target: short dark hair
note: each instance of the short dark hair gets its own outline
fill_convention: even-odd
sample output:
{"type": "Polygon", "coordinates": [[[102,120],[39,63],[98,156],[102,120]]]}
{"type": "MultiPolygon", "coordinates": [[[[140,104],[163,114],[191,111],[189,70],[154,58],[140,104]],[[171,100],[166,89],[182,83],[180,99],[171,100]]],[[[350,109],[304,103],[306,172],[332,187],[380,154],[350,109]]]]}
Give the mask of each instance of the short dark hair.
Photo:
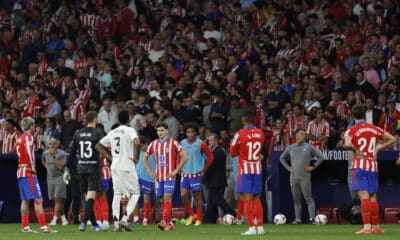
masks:
{"type": "Polygon", "coordinates": [[[159,123],[156,125],[156,129],[160,127],[162,127],[166,129],[168,129],[168,124],[161,122],[163,123],[159,123]]]}
{"type": "Polygon", "coordinates": [[[184,127],[184,131],[185,133],[188,129],[192,129],[196,131],[197,132],[199,128],[198,124],[194,122],[189,122],[185,124],[184,127]]]}
{"type": "Polygon", "coordinates": [[[364,119],[365,117],[365,107],[363,105],[357,104],[355,105],[351,108],[351,112],[354,118],[357,119],[364,119]]]}
{"type": "Polygon", "coordinates": [[[129,112],[126,110],[121,110],[118,114],[118,120],[120,124],[125,124],[129,122],[129,112]]]}
{"type": "Polygon", "coordinates": [[[98,115],[96,111],[89,111],[86,115],[86,120],[88,123],[92,123],[93,122],[95,118],[97,118],[98,115]]]}
{"type": "Polygon", "coordinates": [[[305,132],[307,131],[303,128],[298,128],[299,129],[296,129],[295,134],[296,136],[299,132],[303,131],[305,132]]]}
{"type": "Polygon", "coordinates": [[[247,123],[252,123],[253,125],[254,121],[254,114],[249,111],[247,112],[246,112],[242,115],[242,119],[247,123]]]}

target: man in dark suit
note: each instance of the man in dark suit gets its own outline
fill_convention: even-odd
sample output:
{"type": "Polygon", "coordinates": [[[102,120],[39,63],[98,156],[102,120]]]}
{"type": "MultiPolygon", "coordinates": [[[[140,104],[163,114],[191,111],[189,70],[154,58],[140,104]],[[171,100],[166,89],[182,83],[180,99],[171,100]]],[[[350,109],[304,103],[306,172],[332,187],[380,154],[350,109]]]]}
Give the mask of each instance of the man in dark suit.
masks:
{"type": "Polygon", "coordinates": [[[231,214],[232,216],[236,216],[235,212],[228,204],[224,198],[224,190],[227,185],[226,174],[226,155],[223,149],[219,146],[218,142],[218,138],[216,134],[212,134],[212,135],[208,137],[209,146],[213,153],[214,159],[211,165],[203,175],[203,184],[207,185],[208,193],[207,200],[206,223],[215,223],[217,219],[218,207],[222,209],[224,214],[231,214]]]}
{"type": "Polygon", "coordinates": [[[378,125],[382,115],[382,111],[378,109],[374,108],[375,104],[375,102],[373,98],[371,97],[367,97],[366,100],[366,111],[365,115],[366,122],[368,122],[374,124],[374,125],[378,126],[380,125],[378,125]]]}

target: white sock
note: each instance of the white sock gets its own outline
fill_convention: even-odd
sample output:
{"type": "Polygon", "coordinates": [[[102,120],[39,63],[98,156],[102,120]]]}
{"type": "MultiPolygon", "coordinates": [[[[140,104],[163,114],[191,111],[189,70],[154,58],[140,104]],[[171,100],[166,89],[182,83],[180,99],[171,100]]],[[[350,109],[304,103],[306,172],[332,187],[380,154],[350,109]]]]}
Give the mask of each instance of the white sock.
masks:
{"type": "Polygon", "coordinates": [[[130,215],[131,215],[135,208],[138,200],[140,196],[140,194],[136,193],[135,193],[131,195],[126,208],[126,213],[127,211],[126,215],[127,219],[128,219],[130,215]]]}
{"type": "Polygon", "coordinates": [[[121,195],[114,195],[112,203],[112,209],[114,221],[114,223],[119,221],[120,217],[120,209],[121,195]]]}
{"type": "Polygon", "coordinates": [[[53,221],[57,221],[58,217],[57,216],[53,216],[52,222],[53,221]]]}
{"type": "Polygon", "coordinates": [[[139,220],[139,216],[134,216],[133,221],[134,222],[140,221],[139,220]]]}
{"type": "Polygon", "coordinates": [[[61,218],[64,222],[65,221],[67,220],[65,215],[62,215],[61,218]]]}
{"type": "Polygon", "coordinates": [[[371,224],[364,224],[364,229],[371,229],[371,224]]]}

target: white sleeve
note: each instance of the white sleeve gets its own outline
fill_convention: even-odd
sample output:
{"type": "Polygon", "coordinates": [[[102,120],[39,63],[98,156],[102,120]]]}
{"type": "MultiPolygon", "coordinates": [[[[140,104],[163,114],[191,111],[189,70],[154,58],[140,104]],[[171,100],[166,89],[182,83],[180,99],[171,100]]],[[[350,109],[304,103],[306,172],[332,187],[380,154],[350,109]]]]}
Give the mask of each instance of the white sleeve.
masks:
{"type": "Polygon", "coordinates": [[[135,129],[131,128],[130,134],[129,137],[132,142],[135,138],[138,138],[138,136],[135,129]]]}
{"type": "Polygon", "coordinates": [[[110,138],[110,134],[107,134],[107,135],[103,137],[100,141],[100,143],[106,147],[109,147],[111,144],[110,138]]]}

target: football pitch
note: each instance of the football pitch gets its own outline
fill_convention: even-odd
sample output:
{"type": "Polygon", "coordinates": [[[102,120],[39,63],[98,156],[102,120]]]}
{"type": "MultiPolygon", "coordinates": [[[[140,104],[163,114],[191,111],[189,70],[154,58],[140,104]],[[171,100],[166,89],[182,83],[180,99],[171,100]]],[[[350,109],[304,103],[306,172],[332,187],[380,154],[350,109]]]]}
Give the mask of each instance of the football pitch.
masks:
{"type": "MultiPolygon", "coordinates": [[[[72,239],[93,240],[143,240],[147,239],[152,240],[171,240],[175,239],[190,240],[209,240],[213,239],[220,240],[226,239],[230,240],[239,239],[295,240],[313,240],[311,239],[332,240],[379,239],[379,240],[392,239],[400,239],[400,225],[383,225],[382,228],[387,232],[377,235],[357,235],[353,233],[361,229],[361,225],[323,225],[319,226],[315,225],[272,225],[268,224],[264,226],[266,233],[265,235],[243,236],[239,235],[246,230],[247,225],[233,225],[229,226],[204,224],[198,227],[192,226],[176,225],[176,230],[164,232],[157,229],[156,225],[152,225],[145,227],[138,225],[133,225],[133,232],[112,232],[111,230],[104,232],[92,232],[89,225],[86,232],[78,232],[78,225],[61,226],[59,225],[53,227],[58,233],[51,234],[31,233],[20,233],[21,228],[20,224],[0,224],[0,239],[2,240],[47,239],[68,240],[72,239]]],[[[38,231],[38,224],[32,224],[31,227],[38,231]]]]}

